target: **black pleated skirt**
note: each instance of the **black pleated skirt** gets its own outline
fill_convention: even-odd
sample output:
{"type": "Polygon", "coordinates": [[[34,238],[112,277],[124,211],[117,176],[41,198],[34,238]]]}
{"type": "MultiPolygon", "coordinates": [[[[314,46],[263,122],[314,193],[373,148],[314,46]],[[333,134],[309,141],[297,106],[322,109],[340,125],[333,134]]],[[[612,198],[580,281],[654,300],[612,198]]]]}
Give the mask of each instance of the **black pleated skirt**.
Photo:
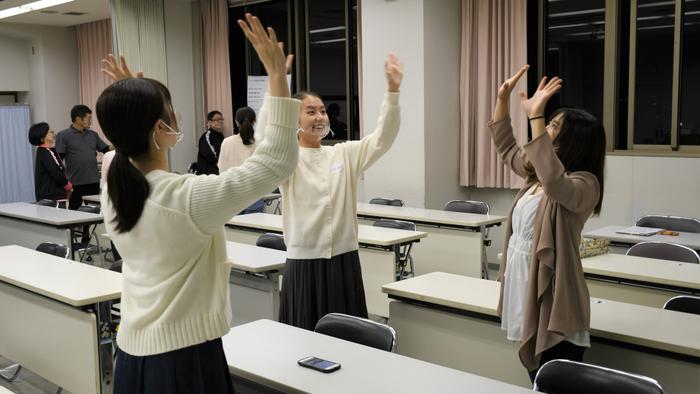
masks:
{"type": "Polygon", "coordinates": [[[114,394],[177,394],[183,393],[204,394],[233,394],[234,390],[225,356],[221,338],[161,354],[146,356],[132,356],[118,349],[115,366],[114,385],[114,394]]]}
{"type": "Polygon", "coordinates": [[[358,250],[324,259],[287,259],[283,277],[279,314],[279,322],[306,329],[313,330],[319,319],[328,313],[342,313],[367,318],[368,316],[358,250]]]}

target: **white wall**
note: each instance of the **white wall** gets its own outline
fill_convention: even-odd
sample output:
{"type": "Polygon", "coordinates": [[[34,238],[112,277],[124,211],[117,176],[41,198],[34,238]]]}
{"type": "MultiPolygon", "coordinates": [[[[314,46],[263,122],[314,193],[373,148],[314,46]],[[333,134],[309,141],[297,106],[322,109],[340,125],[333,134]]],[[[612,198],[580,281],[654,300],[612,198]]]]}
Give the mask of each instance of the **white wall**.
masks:
{"type": "Polygon", "coordinates": [[[0,36],[0,52],[3,56],[0,56],[0,91],[12,91],[16,92],[23,91],[29,91],[29,69],[27,66],[29,63],[28,42],[24,39],[20,39],[6,36],[0,36]]]}
{"type": "Polygon", "coordinates": [[[375,129],[381,103],[386,87],[383,65],[389,51],[393,51],[404,64],[405,77],[401,89],[401,131],[391,150],[364,174],[364,196],[359,196],[360,201],[378,196],[402,198],[409,205],[423,207],[425,196],[424,103],[424,78],[423,11],[426,0],[387,1],[380,0],[366,0],[361,3],[362,18],[363,130],[366,135],[375,129]]]}
{"type": "Polygon", "coordinates": [[[71,27],[59,27],[4,23],[0,23],[0,37],[9,37],[27,41],[26,49],[27,57],[25,68],[28,72],[29,78],[29,91],[24,100],[31,105],[32,122],[47,121],[57,131],[67,127],[70,123],[70,108],[79,101],[78,53],[75,29],[71,27]]]}

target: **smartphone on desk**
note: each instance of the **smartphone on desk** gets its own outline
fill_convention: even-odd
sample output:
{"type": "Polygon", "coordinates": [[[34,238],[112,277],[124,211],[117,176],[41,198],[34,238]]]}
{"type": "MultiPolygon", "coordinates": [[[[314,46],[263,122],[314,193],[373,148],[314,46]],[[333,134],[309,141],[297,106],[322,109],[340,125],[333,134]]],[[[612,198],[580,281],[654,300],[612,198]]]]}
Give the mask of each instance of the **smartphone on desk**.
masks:
{"type": "Polygon", "coordinates": [[[298,360],[298,365],[309,368],[325,373],[329,373],[340,369],[341,365],[337,363],[319,358],[311,356],[298,360]]]}

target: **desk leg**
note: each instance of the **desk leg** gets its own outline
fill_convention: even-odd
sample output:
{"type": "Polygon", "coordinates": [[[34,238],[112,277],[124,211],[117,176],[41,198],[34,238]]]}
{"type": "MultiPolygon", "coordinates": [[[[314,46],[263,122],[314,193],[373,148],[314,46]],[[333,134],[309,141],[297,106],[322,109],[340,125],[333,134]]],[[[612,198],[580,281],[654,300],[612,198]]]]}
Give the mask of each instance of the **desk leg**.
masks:
{"type": "Polygon", "coordinates": [[[253,274],[232,270],[230,277],[230,297],[232,313],[232,318],[231,327],[261,319],[269,319],[275,321],[278,319],[280,298],[279,287],[280,275],[276,272],[271,272],[260,275],[253,274]]]}
{"type": "Polygon", "coordinates": [[[111,318],[111,302],[102,302],[95,305],[95,313],[97,325],[97,337],[99,342],[98,347],[99,367],[101,394],[112,394],[113,386],[114,356],[114,335],[111,318]]]}
{"type": "Polygon", "coordinates": [[[381,287],[386,284],[395,282],[396,274],[396,263],[394,251],[390,251],[366,248],[359,248],[359,255],[361,264],[363,283],[368,311],[370,314],[386,318],[389,318],[389,300],[386,294],[382,292],[381,287]]]}

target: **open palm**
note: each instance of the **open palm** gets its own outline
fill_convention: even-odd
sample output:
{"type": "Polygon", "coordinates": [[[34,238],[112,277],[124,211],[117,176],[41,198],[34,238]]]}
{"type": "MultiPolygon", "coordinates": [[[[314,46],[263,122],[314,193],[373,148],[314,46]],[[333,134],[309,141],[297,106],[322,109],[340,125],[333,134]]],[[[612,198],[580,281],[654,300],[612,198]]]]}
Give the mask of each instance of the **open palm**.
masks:
{"type": "Polygon", "coordinates": [[[557,77],[554,77],[547,82],[547,78],[545,75],[542,79],[535,93],[528,99],[526,94],[521,90],[518,94],[521,105],[528,117],[543,115],[545,107],[550,98],[562,88],[563,80],[557,77]]]}

